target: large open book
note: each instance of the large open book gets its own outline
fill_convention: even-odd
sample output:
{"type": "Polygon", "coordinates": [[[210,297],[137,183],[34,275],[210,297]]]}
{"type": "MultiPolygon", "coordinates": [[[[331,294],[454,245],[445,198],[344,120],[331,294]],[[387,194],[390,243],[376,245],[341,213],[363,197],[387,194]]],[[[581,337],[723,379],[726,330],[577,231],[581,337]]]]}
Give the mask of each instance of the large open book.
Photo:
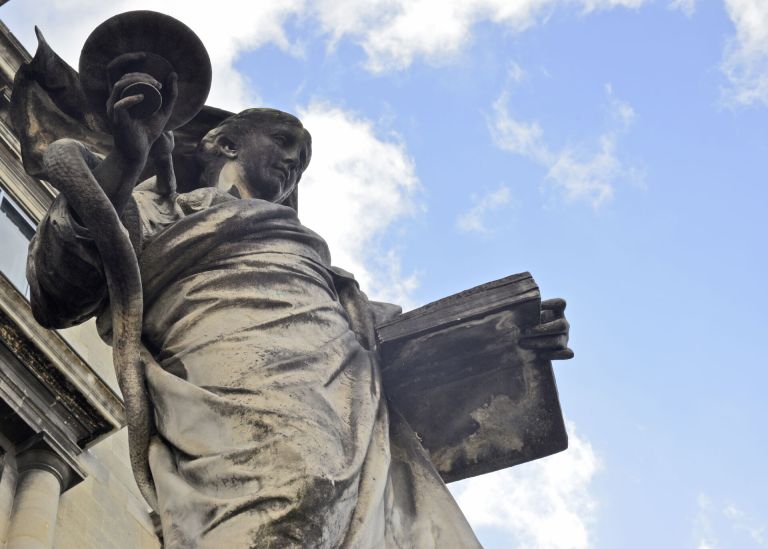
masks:
{"type": "Polygon", "coordinates": [[[408,312],[377,327],[385,390],[391,405],[399,411],[418,435],[440,474],[449,482],[497,470],[566,450],[568,444],[552,368],[550,361],[537,358],[534,352],[518,347],[517,342],[522,330],[539,324],[541,300],[538,287],[529,273],[522,273],[476,287],[408,312]]]}

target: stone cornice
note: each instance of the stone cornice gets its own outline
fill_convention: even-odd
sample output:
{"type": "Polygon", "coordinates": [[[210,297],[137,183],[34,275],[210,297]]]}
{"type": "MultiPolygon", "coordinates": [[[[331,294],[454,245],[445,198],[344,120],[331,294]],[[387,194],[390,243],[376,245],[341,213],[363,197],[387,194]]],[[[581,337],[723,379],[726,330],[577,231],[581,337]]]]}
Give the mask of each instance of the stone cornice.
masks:
{"type": "Polygon", "coordinates": [[[81,448],[87,447],[103,436],[125,425],[125,411],[121,399],[63,339],[58,333],[41,327],[33,318],[29,303],[0,272],[0,339],[41,385],[54,395],[63,415],[62,422],[68,425],[70,431],[80,433],[74,442],[81,448]],[[72,424],[73,419],[77,424],[77,430],[72,424]]]}

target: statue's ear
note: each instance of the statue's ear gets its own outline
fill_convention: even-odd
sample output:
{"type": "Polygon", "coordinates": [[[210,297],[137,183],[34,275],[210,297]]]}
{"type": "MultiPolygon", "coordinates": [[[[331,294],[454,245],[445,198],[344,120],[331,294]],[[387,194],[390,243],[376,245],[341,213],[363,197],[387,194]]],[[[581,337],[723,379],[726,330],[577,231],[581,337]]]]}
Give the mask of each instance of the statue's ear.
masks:
{"type": "Polygon", "coordinates": [[[220,154],[230,159],[235,159],[238,155],[238,149],[236,145],[232,140],[222,134],[221,136],[217,137],[216,143],[218,147],[220,154]]]}

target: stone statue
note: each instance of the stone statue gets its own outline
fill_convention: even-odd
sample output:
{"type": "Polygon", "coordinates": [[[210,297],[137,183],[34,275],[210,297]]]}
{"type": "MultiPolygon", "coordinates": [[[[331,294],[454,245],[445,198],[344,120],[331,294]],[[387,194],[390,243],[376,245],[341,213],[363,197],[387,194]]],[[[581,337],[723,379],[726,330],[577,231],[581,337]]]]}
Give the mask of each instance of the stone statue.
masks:
{"type": "MultiPolygon", "coordinates": [[[[128,414],[132,464],[140,490],[160,515],[166,547],[476,547],[478,542],[415,433],[383,395],[375,326],[400,314],[400,307],[369,301],[350,274],[332,266],[327,244],[297,218],[297,185],[311,158],[311,135],[293,115],[270,109],[250,109],[225,118],[204,134],[194,152],[193,170],[174,170],[174,129],[182,126],[199,112],[206,94],[172,62],[162,78],[150,69],[159,53],[123,42],[132,25],[161,25],[166,46],[189,31],[176,21],[152,12],[130,12],[105,23],[122,53],[107,64],[100,100],[105,104],[104,114],[94,105],[82,60],[80,80],[42,41],[34,62],[20,72],[14,91],[14,123],[21,136],[27,170],[49,181],[61,191],[30,245],[28,273],[35,316],[44,327],[63,328],[97,315],[101,335],[114,346],[115,363],[128,414]],[[44,127],[34,122],[44,119],[57,123],[44,127]]],[[[545,358],[571,358],[562,299],[543,303],[543,323],[519,342],[545,358]]]]}

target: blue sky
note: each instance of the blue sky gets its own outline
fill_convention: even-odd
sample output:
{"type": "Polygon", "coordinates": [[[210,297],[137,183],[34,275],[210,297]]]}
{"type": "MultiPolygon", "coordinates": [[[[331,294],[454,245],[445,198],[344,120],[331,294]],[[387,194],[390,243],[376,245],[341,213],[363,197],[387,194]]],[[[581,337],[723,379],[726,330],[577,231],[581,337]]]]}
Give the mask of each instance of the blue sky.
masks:
{"type": "Polygon", "coordinates": [[[228,2],[225,9],[201,2],[120,0],[105,7],[93,0],[12,1],[0,10],[3,21],[34,52],[33,25],[38,23],[54,48],[74,64],[87,33],[102,19],[126,9],[153,8],[187,21],[209,46],[215,66],[211,104],[230,109],[263,104],[299,114],[314,137],[315,152],[301,189],[300,214],[305,223],[328,238],[337,264],[355,272],[371,295],[415,306],[502,276],[529,270],[547,297],[566,297],[576,359],[555,365],[562,406],[572,432],[572,448],[563,454],[457,485],[454,491],[486,548],[748,548],[768,546],[767,401],[768,374],[761,345],[765,343],[768,141],[768,3],[761,0],[443,0],[228,2]]]}

